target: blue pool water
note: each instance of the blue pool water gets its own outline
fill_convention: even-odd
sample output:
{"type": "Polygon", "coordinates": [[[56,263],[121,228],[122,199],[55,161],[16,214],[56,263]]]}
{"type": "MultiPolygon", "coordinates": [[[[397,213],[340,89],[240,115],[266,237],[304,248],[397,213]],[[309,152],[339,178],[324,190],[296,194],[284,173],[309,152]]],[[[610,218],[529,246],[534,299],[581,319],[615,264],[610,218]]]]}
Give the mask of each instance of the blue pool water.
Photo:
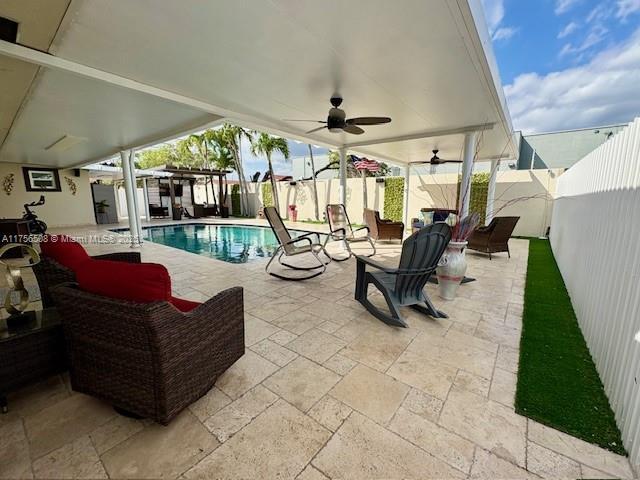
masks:
{"type": "MultiPolygon", "coordinates": [[[[234,225],[194,224],[183,224],[177,225],[151,227],[143,229],[143,236],[145,240],[184,250],[188,252],[210,257],[232,263],[245,263],[257,258],[270,257],[277,248],[278,243],[271,229],[267,227],[234,225]]],[[[289,231],[293,237],[307,232],[296,231],[289,231]]],[[[313,242],[317,241],[316,237],[312,237],[313,242]]]]}

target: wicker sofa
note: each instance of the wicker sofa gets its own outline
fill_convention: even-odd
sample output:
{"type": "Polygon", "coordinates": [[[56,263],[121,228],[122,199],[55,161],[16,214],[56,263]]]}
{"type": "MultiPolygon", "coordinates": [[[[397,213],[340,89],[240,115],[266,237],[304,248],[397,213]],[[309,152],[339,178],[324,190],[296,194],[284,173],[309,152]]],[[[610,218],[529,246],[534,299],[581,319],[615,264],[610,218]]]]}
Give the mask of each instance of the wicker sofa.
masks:
{"type": "Polygon", "coordinates": [[[364,209],[364,219],[366,224],[369,229],[370,235],[374,240],[398,240],[403,241],[404,225],[402,222],[396,222],[380,218],[379,212],[369,209],[364,209]]]}

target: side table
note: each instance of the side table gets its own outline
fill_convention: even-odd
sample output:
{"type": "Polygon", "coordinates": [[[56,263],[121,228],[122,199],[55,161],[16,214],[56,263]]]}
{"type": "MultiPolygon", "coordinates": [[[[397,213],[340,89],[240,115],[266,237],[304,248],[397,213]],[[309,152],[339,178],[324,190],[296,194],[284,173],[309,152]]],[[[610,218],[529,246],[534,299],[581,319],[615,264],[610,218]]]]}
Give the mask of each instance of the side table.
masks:
{"type": "Polygon", "coordinates": [[[26,317],[17,322],[12,320],[8,325],[7,319],[0,319],[0,410],[4,413],[8,412],[7,394],[50,375],[64,371],[67,367],[64,338],[61,321],[56,308],[50,308],[33,312],[25,312],[26,317]]]}

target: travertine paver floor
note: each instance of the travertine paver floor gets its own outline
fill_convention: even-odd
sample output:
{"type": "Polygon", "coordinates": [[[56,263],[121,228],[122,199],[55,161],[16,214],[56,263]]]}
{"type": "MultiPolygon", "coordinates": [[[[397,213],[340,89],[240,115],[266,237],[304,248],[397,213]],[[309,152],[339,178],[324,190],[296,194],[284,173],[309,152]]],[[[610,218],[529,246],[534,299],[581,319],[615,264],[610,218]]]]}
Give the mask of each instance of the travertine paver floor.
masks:
{"type": "MultiPolygon", "coordinates": [[[[626,459],[517,415],[513,409],[528,241],[511,240],[512,258],[497,254],[492,261],[478,254],[468,253],[469,273],[478,281],[462,286],[455,302],[440,301],[433,286],[428,287],[432,300],[451,317],[437,321],[405,309],[411,325],[406,329],[389,328],[368,314],[353,298],[355,262],[332,263],[324,275],[303,283],[287,283],[265,275],[262,261],[241,265],[230,264],[149,243],[142,245],[143,260],[165,264],[171,272],[175,295],[199,301],[227,287],[238,285],[245,287],[246,355],[219,379],[215,387],[166,427],[118,416],[107,404],[72,391],[64,374],[10,395],[10,414],[0,416],[0,478],[318,478],[630,478],[633,474],[626,459]]],[[[381,244],[378,259],[393,264],[399,254],[399,244],[381,244]]],[[[128,247],[88,245],[90,253],[121,250],[128,247]]]]}

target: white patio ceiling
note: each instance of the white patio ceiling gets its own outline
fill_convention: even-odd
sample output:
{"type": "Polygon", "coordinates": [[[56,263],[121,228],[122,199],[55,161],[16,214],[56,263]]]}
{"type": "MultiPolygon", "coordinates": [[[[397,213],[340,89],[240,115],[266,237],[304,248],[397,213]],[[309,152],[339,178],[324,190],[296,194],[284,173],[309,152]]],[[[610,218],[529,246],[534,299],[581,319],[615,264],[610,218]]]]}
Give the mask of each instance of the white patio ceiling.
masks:
{"type": "MultiPolygon", "coordinates": [[[[325,146],[336,147],[356,143],[352,151],[398,163],[428,159],[431,148],[440,148],[442,158],[460,158],[464,128],[493,123],[493,129],[482,132],[479,157],[512,156],[511,128],[479,0],[321,0],[247,0],[243,1],[155,0],[118,1],[72,0],[49,50],[56,58],[49,67],[41,69],[0,151],[0,160],[61,166],[84,165],[117,152],[119,148],[139,146],[223,117],[237,123],[325,146]],[[366,127],[363,135],[334,134],[326,131],[305,135],[315,124],[287,122],[287,118],[325,119],[329,106],[328,98],[336,91],[342,95],[347,116],[385,115],[394,119],[389,125],[366,127]],[[43,149],[64,135],[87,139],[61,154],[43,149]],[[375,143],[392,137],[399,141],[375,143]],[[81,66],[96,68],[87,74],[81,66]],[[56,64],[58,58],[74,63],[56,64]],[[131,90],[128,79],[137,82],[131,90]]],[[[1,44],[0,51],[18,58],[22,53],[9,52],[11,45],[1,44]]],[[[26,8],[38,8],[39,0],[23,0],[26,8]]],[[[29,61],[39,62],[36,54],[29,61]]]]}

